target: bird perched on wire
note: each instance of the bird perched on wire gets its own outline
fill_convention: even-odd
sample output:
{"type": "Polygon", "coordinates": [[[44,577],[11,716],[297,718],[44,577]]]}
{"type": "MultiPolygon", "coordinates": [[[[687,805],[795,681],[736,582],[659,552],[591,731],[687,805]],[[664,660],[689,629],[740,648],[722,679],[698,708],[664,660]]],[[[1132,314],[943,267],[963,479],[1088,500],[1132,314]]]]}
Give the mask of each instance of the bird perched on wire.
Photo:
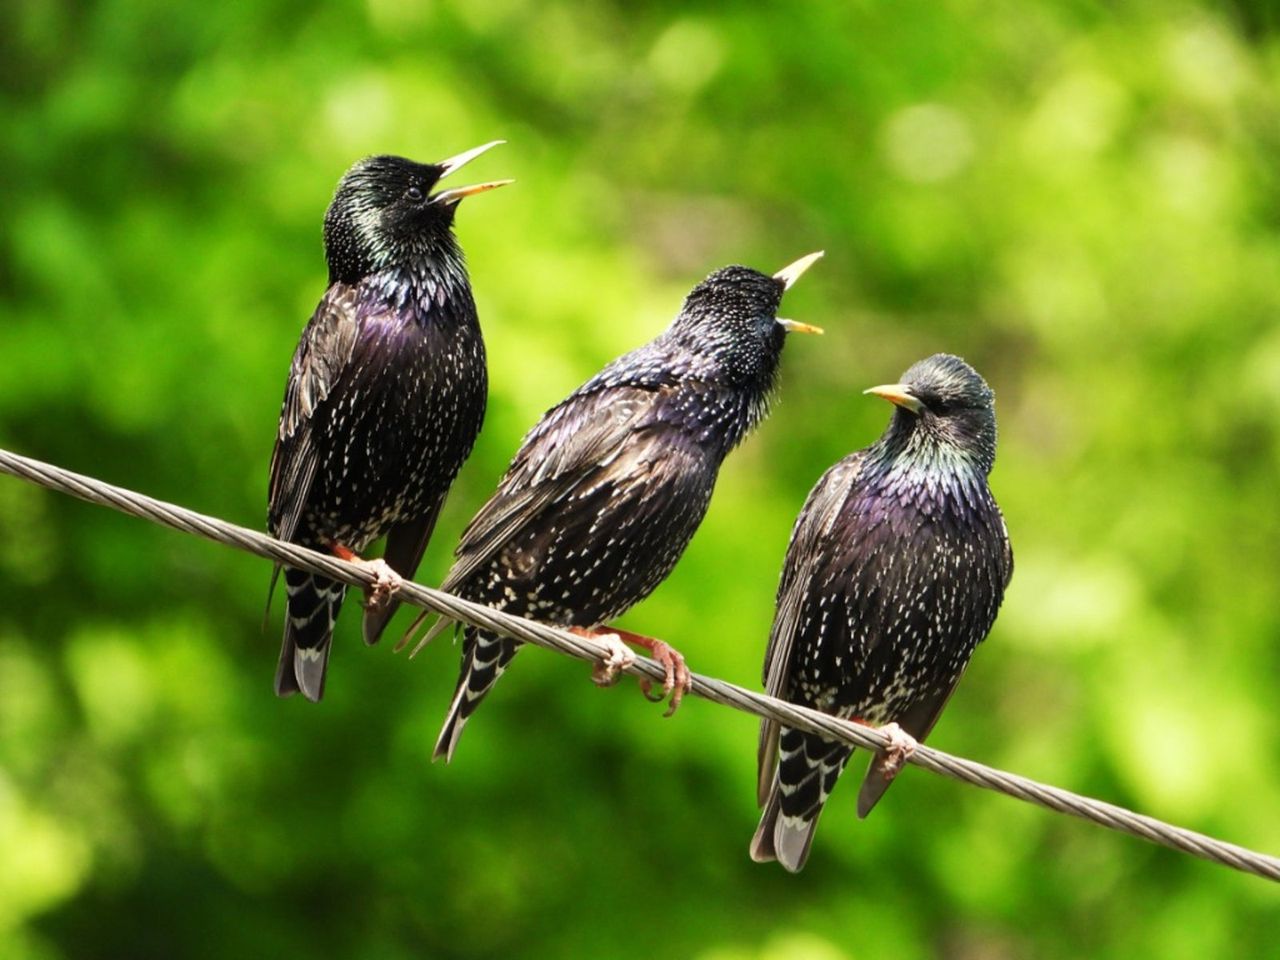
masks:
{"type": "MultiPolygon", "coordinates": [[[[431,192],[442,179],[502,141],[494,141],[437,163],[421,164],[397,156],[375,156],[359,161],[342,177],[325,217],[323,230],[330,285],[301,337],[291,364],[270,471],[268,527],[274,536],[354,560],[376,538],[388,536],[384,559],[367,561],[378,580],[364,618],[365,642],[374,643],[397,606],[390,598],[403,576],[414,575],[448,490],[473,445],[482,423],[487,395],[485,351],[463,255],[451,228],[461,199],[512,182],[505,180],[431,192]]],[[[275,688],[280,697],[299,692],[317,702],[323,693],[334,623],[346,590],[345,584],[286,568],[287,612],[275,688]]]]}
{"type": "MultiPolygon", "coordinates": [[[[739,265],[717,270],[692,290],[671,326],[651,342],[615,360],[547,413],[527,436],[496,491],[465,530],[443,590],[523,616],[597,636],[611,646],[611,657],[597,668],[596,681],[609,684],[634,656],[619,638],[649,649],[667,670],[664,690],[674,711],[689,682],[683,658],[663,642],[615,630],[596,630],[648,595],[670,573],[704,517],[723,458],[766,416],[787,331],[821,333],[818,328],[776,317],[783,294],[821,254],[816,252],[769,276],[739,265]]],[[[434,754],[451,758],[464,724],[518,652],[519,642],[467,626],[459,682],[434,754]]],[[[417,648],[440,632],[448,621],[439,621],[417,648]]]]}
{"type": "MultiPolygon", "coordinates": [[[[858,815],[865,818],[914,748],[932,729],[977,646],[990,631],[1012,572],[1012,554],[1003,518],[988,486],[997,440],[993,393],[978,373],[960,358],[940,353],[910,367],[899,383],[866,390],[896,405],[891,422],[878,442],[837,462],[817,483],[797,519],[786,555],[764,667],[764,682],[769,695],[881,728],[890,738],[890,749],[873,760],[858,797],[858,815]]],[[[750,849],[755,861],[777,860],[792,873],[803,868],[822,809],[853,748],[764,720],[760,732],[758,800],[765,809],[750,849]]]]}

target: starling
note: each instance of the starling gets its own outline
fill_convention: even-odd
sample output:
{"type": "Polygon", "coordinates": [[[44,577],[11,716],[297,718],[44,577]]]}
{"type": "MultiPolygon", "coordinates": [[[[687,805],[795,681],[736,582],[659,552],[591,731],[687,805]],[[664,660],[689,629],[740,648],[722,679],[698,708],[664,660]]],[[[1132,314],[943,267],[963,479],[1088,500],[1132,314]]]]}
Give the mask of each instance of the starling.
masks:
{"type": "MultiPolygon", "coordinates": [[[[858,815],[865,818],[916,744],[930,732],[977,646],[990,631],[1012,572],[1012,555],[1003,518],[988,486],[997,440],[993,393],[975,370],[957,357],[939,353],[910,367],[899,383],[866,390],[896,405],[891,422],[878,442],[837,462],[815,485],[795,524],[785,560],[764,668],[764,683],[770,695],[870,725],[882,725],[892,744],[886,755],[874,759],[859,794],[858,815]]],[[[822,809],[853,748],[765,720],[760,732],[758,798],[765,810],[750,849],[753,860],[777,860],[792,873],[803,868],[822,809]]]]}
{"type": "MultiPolygon", "coordinates": [[[[379,582],[364,618],[364,640],[375,643],[397,604],[389,598],[402,576],[414,575],[450,485],[471,450],[482,423],[487,393],[485,351],[463,255],[451,228],[459,201],[511,181],[498,181],[430,193],[439,181],[502,141],[494,141],[432,165],[393,156],[376,156],[359,161],[342,177],[325,217],[324,238],[330,285],[300,339],[290,369],[270,471],[269,530],[276,537],[354,560],[375,539],[387,535],[385,560],[368,561],[379,582]]],[[[287,613],[274,690],[282,697],[300,691],[312,702],[322,697],[333,628],[347,586],[295,569],[286,569],[287,613]]]]}
{"type": "MultiPolygon", "coordinates": [[[[609,683],[632,655],[619,637],[649,649],[667,670],[664,694],[672,694],[672,710],[689,683],[682,657],[663,642],[618,631],[595,631],[647,596],[671,572],[705,514],[723,458],[766,416],[787,331],[822,332],[817,328],[776,317],[784,291],[822,254],[816,252],[769,276],[739,265],[717,270],[692,290],[671,326],[651,342],[617,359],[546,414],[527,436],[495,493],[463,532],[455,564],[441,588],[505,611],[599,637],[615,651],[597,670],[597,682],[609,683]]],[[[519,642],[467,626],[459,682],[433,755],[451,758],[465,723],[519,650],[519,642]]],[[[425,636],[424,643],[446,626],[442,620],[425,636]]]]}

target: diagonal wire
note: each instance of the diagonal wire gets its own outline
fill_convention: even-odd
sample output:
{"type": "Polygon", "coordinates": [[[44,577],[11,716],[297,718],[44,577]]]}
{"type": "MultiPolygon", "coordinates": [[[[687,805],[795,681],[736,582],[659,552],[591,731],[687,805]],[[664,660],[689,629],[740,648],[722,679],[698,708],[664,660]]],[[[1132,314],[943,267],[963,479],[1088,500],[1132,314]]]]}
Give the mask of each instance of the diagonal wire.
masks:
{"type": "MultiPolygon", "coordinates": [[[[1273,881],[1280,881],[1279,859],[1110,804],[920,745],[907,762],[947,777],[981,787],[1273,881]]],[[[373,585],[375,575],[359,565],[94,479],[0,449],[0,471],[31,483],[336,580],[363,587],[373,585]]],[[[396,599],[462,622],[584,660],[597,661],[607,656],[610,650],[600,642],[464,600],[456,596],[406,581],[396,599]]],[[[875,729],[839,719],[713,678],[693,673],[691,692],[704,699],[873,752],[887,745],[887,737],[875,729]]],[[[665,670],[651,659],[639,657],[625,672],[662,683],[665,670]]]]}

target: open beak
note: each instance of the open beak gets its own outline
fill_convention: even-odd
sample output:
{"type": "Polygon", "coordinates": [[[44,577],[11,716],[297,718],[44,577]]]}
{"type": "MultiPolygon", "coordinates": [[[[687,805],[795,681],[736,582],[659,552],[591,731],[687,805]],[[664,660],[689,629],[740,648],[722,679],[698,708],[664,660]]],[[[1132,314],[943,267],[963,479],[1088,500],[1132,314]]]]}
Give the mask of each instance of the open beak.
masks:
{"type": "MultiPolygon", "coordinates": [[[[507,179],[459,187],[437,193],[431,197],[431,203],[455,203],[466,197],[485,192],[515,182],[507,179]]],[[[442,161],[437,164],[441,169],[440,179],[447,177],[463,166],[489,150],[507,141],[495,140],[471,149],[442,161]]]]}
{"type": "Polygon", "coordinates": [[[824,255],[824,251],[818,251],[803,257],[784,267],[772,276],[776,280],[780,280],[784,286],[784,291],[790,289],[797,279],[807,271],[809,267],[824,255]]]}
{"type": "Polygon", "coordinates": [[[875,395],[909,411],[913,414],[919,416],[924,408],[923,403],[911,393],[908,385],[899,383],[876,386],[863,391],[866,394],[875,395]]]}
{"type": "Polygon", "coordinates": [[[817,326],[782,318],[777,318],[776,322],[782,326],[789,333],[798,333],[815,334],[820,335],[824,333],[823,329],[817,326]]]}

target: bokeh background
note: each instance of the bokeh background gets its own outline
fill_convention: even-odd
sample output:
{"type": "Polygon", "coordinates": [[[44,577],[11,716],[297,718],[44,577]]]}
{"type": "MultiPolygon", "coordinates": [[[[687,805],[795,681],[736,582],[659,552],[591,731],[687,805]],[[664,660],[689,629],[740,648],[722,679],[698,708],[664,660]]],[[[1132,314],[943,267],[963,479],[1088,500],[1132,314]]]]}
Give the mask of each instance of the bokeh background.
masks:
{"type": "MultiPolygon", "coordinates": [[[[879,435],[889,410],[859,393],[938,349],[964,354],[997,389],[1002,442],[993,481],[1014,541],[1018,567],[1001,617],[934,735],[934,745],[1259,848],[1280,852],[1280,547],[1280,19],[1264,4],[1054,2],[590,5],[492,0],[169,5],[151,0],[16,0],[0,7],[0,445],[251,526],[263,526],[266,476],[284,378],[297,335],[324,287],[320,221],[336,179],[356,157],[382,151],[435,160],[495,137],[509,140],[462,176],[517,178],[516,186],[463,203],[458,220],[490,348],[492,391],[486,428],[452,495],[420,577],[438,583],[457,535],[538,415],[611,358],[659,332],[693,282],[726,262],[773,270],[815,248],[828,255],[787,297],[786,313],[829,331],[790,342],[774,415],[728,461],[706,522],[671,579],[623,624],[673,640],[699,670],[756,687],[781,556],[796,509],[826,466],[879,435]]],[[[1280,918],[1276,886],[910,769],[867,822],[856,821],[849,782],[836,793],[802,875],[753,863],[755,723],[696,700],[667,721],[628,684],[599,692],[580,663],[528,650],[473,724],[451,768],[427,761],[456,673],[457,651],[442,639],[415,661],[361,645],[352,606],[341,621],[326,699],[319,707],[270,695],[281,612],[261,631],[267,563],[0,477],[0,955],[15,960],[234,956],[815,958],[1227,957],[1273,955],[1280,918]]]]}

